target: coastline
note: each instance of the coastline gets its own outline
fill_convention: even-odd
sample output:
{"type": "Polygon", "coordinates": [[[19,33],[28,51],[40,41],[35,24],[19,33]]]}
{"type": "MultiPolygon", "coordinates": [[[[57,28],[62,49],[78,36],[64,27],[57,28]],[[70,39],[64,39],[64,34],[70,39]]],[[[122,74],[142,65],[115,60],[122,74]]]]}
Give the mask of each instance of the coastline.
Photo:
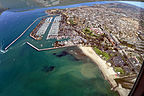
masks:
{"type": "Polygon", "coordinates": [[[118,92],[120,96],[128,96],[129,92],[129,90],[121,87],[121,85],[117,85],[117,84],[114,79],[119,77],[116,76],[117,73],[113,70],[113,68],[109,66],[106,62],[107,61],[105,61],[98,56],[92,48],[93,47],[88,47],[78,46],[78,48],[82,50],[83,53],[94,61],[97,65],[101,71],[105,79],[105,80],[109,81],[110,85],[111,83],[112,89],[115,88],[114,90],[118,92]]]}

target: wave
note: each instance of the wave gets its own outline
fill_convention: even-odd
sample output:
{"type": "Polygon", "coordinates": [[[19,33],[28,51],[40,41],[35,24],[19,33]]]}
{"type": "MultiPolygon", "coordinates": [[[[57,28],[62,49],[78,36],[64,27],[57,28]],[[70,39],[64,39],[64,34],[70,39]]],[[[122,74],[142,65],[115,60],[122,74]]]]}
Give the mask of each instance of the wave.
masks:
{"type": "MultiPolygon", "coordinates": [[[[0,50],[0,54],[3,54],[7,52],[9,50],[3,50],[1,47],[0,50]]],[[[26,42],[23,43],[19,46],[20,47],[26,44],[26,42]]],[[[18,47],[18,46],[17,45],[17,47],[18,47]]]]}
{"type": "Polygon", "coordinates": [[[25,42],[20,45],[21,46],[22,46],[26,44],[26,42],[25,42]]]}
{"type": "Polygon", "coordinates": [[[7,52],[9,50],[2,50],[1,48],[0,53],[4,53],[3,54],[7,52]]]}
{"type": "Polygon", "coordinates": [[[3,50],[2,48],[3,44],[3,40],[0,45],[0,53],[2,53],[2,54],[7,52],[9,50],[3,50]]]}

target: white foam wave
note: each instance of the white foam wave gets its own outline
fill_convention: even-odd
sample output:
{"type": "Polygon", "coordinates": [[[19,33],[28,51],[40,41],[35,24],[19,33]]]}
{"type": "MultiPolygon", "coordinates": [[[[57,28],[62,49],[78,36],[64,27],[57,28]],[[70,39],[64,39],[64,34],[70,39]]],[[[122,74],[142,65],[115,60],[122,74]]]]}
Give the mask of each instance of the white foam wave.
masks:
{"type": "Polygon", "coordinates": [[[5,53],[9,50],[0,50],[0,52],[4,54],[5,53]]]}

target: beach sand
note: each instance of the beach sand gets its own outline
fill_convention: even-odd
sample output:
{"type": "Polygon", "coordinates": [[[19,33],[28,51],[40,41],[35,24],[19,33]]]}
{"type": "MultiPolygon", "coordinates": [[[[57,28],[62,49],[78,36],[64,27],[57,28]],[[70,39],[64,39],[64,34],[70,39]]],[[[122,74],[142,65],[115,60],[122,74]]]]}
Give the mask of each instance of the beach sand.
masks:
{"type": "Polygon", "coordinates": [[[116,88],[117,84],[114,79],[116,78],[120,78],[116,75],[118,74],[112,69],[114,68],[110,66],[105,62],[107,61],[105,61],[98,56],[100,55],[97,55],[93,49],[91,48],[93,47],[88,47],[78,46],[83,52],[83,53],[94,61],[98,66],[104,76],[105,79],[108,80],[113,88],[116,87],[115,90],[116,91],[118,92],[120,96],[127,96],[129,92],[130,91],[126,89],[121,87],[121,85],[120,85],[117,87],[116,88]]]}

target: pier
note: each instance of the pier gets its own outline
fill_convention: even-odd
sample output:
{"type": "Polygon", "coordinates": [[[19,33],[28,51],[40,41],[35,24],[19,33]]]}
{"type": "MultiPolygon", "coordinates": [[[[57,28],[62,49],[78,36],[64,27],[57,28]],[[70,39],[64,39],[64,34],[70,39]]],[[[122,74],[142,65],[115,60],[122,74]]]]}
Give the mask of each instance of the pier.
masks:
{"type": "Polygon", "coordinates": [[[8,45],[5,49],[6,50],[13,44],[20,38],[24,35],[27,30],[38,20],[44,17],[45,17],[49,16],[47,15],[39,17],[34,21],[33,22],[33,23],[28,26],[17,38],[8,45]]]}

